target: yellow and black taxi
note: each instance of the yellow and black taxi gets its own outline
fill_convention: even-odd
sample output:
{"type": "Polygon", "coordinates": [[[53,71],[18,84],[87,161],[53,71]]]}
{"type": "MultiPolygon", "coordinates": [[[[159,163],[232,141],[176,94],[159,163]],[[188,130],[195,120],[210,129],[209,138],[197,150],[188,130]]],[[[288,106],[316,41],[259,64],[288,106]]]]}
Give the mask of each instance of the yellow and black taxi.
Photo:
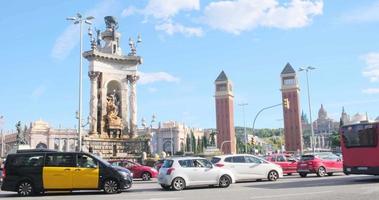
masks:
{"type": "Polygon", "coordinates": [[[106,193],[118,193],[131,187],[132,183],[132,176],[129,170],[122,168],[114,167],[106,161],[92,154],[81,152],[59,152],[51,150],[41,150],[23,150],[13,154],[9,154],[6,159],[3,170],[3,183],[0,190],[7,191],[15,191],[21,196],[29,196],[35,194],[42,194],[46,191],[98,190],[102,190],[106,193]]]}

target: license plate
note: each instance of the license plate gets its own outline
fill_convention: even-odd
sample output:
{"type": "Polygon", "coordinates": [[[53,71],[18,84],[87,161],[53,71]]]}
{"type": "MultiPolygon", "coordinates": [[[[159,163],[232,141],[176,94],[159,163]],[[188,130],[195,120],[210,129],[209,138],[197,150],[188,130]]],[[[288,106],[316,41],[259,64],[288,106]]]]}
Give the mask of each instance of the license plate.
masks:
{"type": "Polygon", "coordinates": [[[307,164],[302,164],[299,166],[307,166],[307,164]]]}
{"type": "Polygon", "coordinates": [[[368,170],[368,167],[357,167],[358,170],[368,170]]]}

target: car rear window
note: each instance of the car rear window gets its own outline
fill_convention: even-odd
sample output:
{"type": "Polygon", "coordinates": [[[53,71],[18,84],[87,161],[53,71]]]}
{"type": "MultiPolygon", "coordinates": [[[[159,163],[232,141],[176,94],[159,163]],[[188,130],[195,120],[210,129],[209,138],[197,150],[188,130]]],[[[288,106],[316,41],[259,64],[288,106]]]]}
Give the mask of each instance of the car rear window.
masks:
{"type": "Polygon", "coordinates": [[[211,159],[211,163],[215,164],[219,162],[219,161],[222,159],[218,157],[214,157],[211,159]]]}
{"type": "Polygon", "coordinates": [[[163,168],[168,168],[172,167],[174,161],[172,160],[164,160],[162,167],[163,168]]]}
{"type": "Polygon", "coordinates": [[[302,156],[301,156],[300,160],[303,161],[313,160],[314,159],[314,155],[304,155],[302,156]]]}

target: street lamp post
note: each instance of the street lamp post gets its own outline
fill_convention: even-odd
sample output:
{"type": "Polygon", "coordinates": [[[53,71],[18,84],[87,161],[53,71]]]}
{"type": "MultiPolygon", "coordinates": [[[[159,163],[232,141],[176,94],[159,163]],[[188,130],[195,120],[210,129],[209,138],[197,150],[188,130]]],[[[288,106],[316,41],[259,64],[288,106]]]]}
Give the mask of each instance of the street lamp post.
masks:
{"type": "Polygon", "coordinates": [[[78,150],[81,151],[82,151],[82,67],[82,61],[83,43],[82,28],[83,22],[90,25],[92,24],[91,21],[91,20],[95,18],[91,16],[85,17],[84,17],[79,13],[77,13],[77,16],[73,17],[69,17],[65,19],[72,21],[73,21],[74,24],[79,24],[80,28],[80,53],[79,82],[79,100],[78,119],[78,128],[79,146],[78,150]]]}
{"type": "Polygon", "coordinates": [[[5,137],[3,131],[4,116],[0,116],[0,123],[1,139],[1,155],[0,157],[4,157],[4,149],[5,143],[4,141],[5,137]]]}
{"type": "Polygon", "coordinates": [[[243,113],[244,128],[244,132],[245,148],[245,153],[247,153],[247,147],[248,139],[246,129],[245,113],[245,106],[249,105],[247,104],[249,103],[240,103],[242,104],[237,104],[242,107],[243,113]]]}
{"type": "Polygon", "coordinates": [[[300,70],[298,71],[304,71],[306,72],[307,88],[308,101],[309,113],[310,122],[311,130],[311,146],[313,154],[315,153],[315,146],[314,135],[314,131],[312,119],[311,105],[310,94],[309,83],[308,72],[310,72],[312,70],[316,69],[316,68],[309,66],[305,68],[302,67],[298,69],[300,70]]]}

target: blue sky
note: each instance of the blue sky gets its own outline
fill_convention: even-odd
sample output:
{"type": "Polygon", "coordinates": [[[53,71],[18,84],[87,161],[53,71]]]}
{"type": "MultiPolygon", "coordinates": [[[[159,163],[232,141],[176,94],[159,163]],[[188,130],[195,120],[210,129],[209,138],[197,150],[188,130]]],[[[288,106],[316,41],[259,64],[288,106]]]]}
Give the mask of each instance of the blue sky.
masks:
{"type": "MultiPolygon", "coordinates": [[[[138,53],[145,61],[139,68],[143,75],[138,86],[138,121],[143,117],[150,121],[154,112],[158,121],[175,120],[201,128],[215,127],[214,81],[222,69],[234,83],[235,97],[235,125],[243,125],[242,110],[238,103],[246,102],[246,125],[251,126],[255,114],[263,107],[281,103],[280,84],[280,72],[288,61],[296,69],[302,66],[312,66],[318,68],[310,75],[312,107],[314,120],[321,103],[326,107],[330,118],[338,119],[343,105],[349,114],[368,112],[369,117],[374,118],[379,115],[379,42],[378,38],[379,26],[379,1],[325,0],[247,0],[225,1],[175,0],[140,0],[120,1],[116,0],[98,1],[93,0],[73,1],[24,1],[14,0],[2,5],[0,9],[1,66],[0,81],[0,115],[5,116],[1,126],[5,130],[13,129],[18,120],[27,123],[40,119],[47,121],[54,127],[72,128],[76,125],[75,113],[78,103],[78,85],[79,39],[78,28],[64,19],[79,12],[95,16],[94,27],[104,29],[103,17],[107,15],[116,16],[119,21],[123,51],[128,53],[128,36],[136,37],[141,32],[143,42],[138,48],[138,53]]],[[[283,127],[281,107],[263,112],[256,123],[256,128],[283,127]]],[[[84,65],[84,116],[88,116],[88,107],[89,79],[87,75],[87,61],[84,65]]],[[[305,74],[298,74],[301,87],[301,101],[303,110],[308,113],[307,104],[305,74]]],[[[84,35],[84,49],[89,50],[88,36],[84,35]]]]}

